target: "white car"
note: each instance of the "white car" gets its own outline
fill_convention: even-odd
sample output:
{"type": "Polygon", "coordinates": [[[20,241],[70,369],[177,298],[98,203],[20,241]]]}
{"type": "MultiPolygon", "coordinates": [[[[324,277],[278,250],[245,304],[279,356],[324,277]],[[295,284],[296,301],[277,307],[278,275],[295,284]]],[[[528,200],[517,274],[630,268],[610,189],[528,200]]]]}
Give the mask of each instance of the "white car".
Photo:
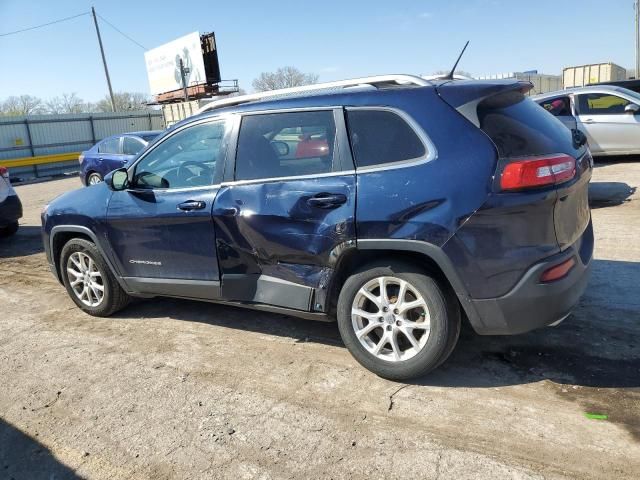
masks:
{"type": "Polygon", "coordinates": [[[22,216],[22,205],[16,193],[11,184],[7,168],[0,166],[0,238],[10,236],[16,233],[18,229],[18,221],[22,216]]]}
{"type": "Polygon", "coordinates": [[[586,134],[591,152],[595,156],[628,155],[640,155],[640,94],[621,87],[605,85],[595,86],[574,88],[533,96],[532,99],[560,120],[568,127],[572,129],[576,128],[586,134]]]}

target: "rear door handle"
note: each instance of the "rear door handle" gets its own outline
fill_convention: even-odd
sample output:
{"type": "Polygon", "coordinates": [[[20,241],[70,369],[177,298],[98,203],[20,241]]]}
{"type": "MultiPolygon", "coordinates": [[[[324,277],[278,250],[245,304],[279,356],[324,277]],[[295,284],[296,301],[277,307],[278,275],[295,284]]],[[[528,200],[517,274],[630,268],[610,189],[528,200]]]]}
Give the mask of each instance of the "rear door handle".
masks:
{"type": "Polygon", "coordinates": [[[582,122],[588,124],[594,123],[594,120],[592,119],[586,119],[582,122]]]}
{"type": "Polygon", "coordinates": [[[186,211],[200,210],[205,208],[206,207],[206,203],[202,201],[195,201],[189,200],[178,205],[177,207],[179,210],[186,211]]]}
{"type": "Polygon", "coordinates": [[[307,204],[313,207],[325,209],[335,208],[347,202],[347,198],[344,194],[340,194],[326,193],[322,192],[311,197],[307,200],[307,204]]]}

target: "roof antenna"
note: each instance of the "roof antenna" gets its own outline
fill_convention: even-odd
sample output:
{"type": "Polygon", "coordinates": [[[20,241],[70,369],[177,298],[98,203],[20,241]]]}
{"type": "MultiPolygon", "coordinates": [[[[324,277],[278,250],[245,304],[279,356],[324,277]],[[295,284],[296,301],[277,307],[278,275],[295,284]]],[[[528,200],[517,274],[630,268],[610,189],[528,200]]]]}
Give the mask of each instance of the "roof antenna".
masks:
{"type": "Polygon", "coordinates": [[[470,42],[468,40],[459,55],[454,65],[449,74],[441,78],[444,80],[453,80],[454,78],[454,74],[459,62],[463,55],[466,49],[470,42]]]}

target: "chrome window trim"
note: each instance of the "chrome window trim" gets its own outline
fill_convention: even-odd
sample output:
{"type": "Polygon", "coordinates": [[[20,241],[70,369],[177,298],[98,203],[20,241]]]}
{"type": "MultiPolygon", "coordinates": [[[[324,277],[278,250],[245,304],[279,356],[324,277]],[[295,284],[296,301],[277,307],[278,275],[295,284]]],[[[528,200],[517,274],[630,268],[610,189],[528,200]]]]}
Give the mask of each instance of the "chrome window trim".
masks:
{"type": "Polygon", "coordinates": [[[158,194],[167,193],[174,193],[196,191],[203,191],[217,189],[223,185],[220,183],[208,185],[192,187],[174,188],[151,188],[147,189],[135,188],[125,189],[125,191],[136,193],[146,193],[153,192],[158,194]]]}
{"type": "Polygon", "coordinates": [[[237,112],[238,116],[280,113],[289,113],[309,111],[348,110],[363,110],[386,111],[396,114],[405,121],[420,140],[425,148],[426,155],[420,157],[367,167],[358,168],[349,170],[328,172],[321,174],[316,174],[243,180],[238,180],[222,182],[221,187],[240,185],[302,180],[350,175],[362,173],[368,173],[412,167],[429,162],[437,158],[437,149],[427,134],[410,115],[402,110],[392,107],[378,106],[347,107],[346,106],[332,106],[306,107],[279,109],[254,110],[246,112],[237,112]]]}
{"type": "Polygon", "coordinates": [[[243,185],[261,183],[281,182],[285,181],[300,180],[333,177],[345,175],[351,175],[357,173],[353,170],[347,170],[345,171],[337,171],[320,174],[315,174],[294,176],[278,177],[244,180],[237,180],[225,182],[222,182],[221,187],[243,185]]]}
{"type": "MultiPolygon", "coordinates": [[[[410,167],[430,162],[436,159],[438,155],[436,147],[427,134],[417,122],[406,112],[400,109],[394,107],[380,106],[357,106],[353,107],[345,107],[347,114],[347,127],[348,125],[348,111],[386,111],[397,115],[408,125],[422,143],[425,149],[425,155],[419,157],[363,167],[356,167],[356,174],[384,171],[410,167]]],[[[354,155],[354,163],[356,160],[354,155]]]]}

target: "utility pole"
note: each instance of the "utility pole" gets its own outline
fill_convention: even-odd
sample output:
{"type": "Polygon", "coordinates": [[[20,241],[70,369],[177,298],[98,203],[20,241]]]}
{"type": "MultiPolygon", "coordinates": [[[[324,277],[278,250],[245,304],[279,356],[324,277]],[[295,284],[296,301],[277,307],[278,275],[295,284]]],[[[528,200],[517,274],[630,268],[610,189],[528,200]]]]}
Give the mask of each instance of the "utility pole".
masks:
{"type": "Polygon", "coordinates": [[[92,5],[91,9],[98,40],[103,63],[104,69],[109,91],[110,99],[111,99],[112,111],[115,112],[116,110],[114,97],[109,74],[105,55],[102,42],[98,24],[95,9],[92,5]]]}
{"type": "Polygon", "coordinates": [[[184,67],[183,59],[181,57],[179,60],[179,65],[182,82],[183,85],[184,99],[186,103],[189,100],[187,87],[186,76],[186,75],[189,71],[190,70],[184,67]]]}
{"type": "Polygon", "coordinates": [[[636,23],[635,27],[636,41],[636,80],[640,79],[640,0],[635,0],[634,4],[634,8],[636,12],[636,23]]]}

